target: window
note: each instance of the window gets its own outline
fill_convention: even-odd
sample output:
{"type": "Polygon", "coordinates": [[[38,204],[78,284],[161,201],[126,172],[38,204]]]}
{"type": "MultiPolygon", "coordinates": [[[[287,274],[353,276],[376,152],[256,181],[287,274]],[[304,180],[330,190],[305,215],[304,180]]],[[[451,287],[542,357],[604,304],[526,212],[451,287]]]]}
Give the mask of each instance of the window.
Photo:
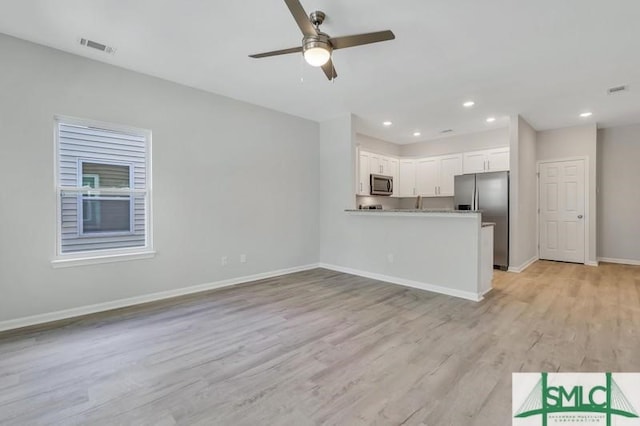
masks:
{"type": "Polygon", "coordinates": [[[150,131],[131,129],[74,119],[58,118],[56,122],[56,184],[58,215],[57,261],[120,256],[152,252],[151,236],[150,169],[150,131]]]}

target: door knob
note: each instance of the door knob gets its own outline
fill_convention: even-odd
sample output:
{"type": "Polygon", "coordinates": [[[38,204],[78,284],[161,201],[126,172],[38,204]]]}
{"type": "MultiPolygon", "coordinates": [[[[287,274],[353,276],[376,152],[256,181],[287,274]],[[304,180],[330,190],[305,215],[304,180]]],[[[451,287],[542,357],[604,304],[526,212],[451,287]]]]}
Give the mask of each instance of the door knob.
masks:
{"type": "Polygon", "coordinates": [[[578,219],[582,219],[583,217],[583,215],[578,215],[578,217],[577,215],[578,219]]]}

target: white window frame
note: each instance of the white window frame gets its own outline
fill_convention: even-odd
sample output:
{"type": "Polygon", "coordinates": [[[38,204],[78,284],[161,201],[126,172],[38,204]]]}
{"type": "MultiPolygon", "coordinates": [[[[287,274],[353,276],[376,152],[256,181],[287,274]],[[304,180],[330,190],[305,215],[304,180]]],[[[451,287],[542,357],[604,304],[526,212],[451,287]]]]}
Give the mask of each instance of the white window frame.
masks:
{"type": "MultiPolygon", "coordinates": [[[[103,236],[115,236],[130,235],[134,234],[134,229],[135,199],[129,196],[129,231],[123,231],[89,232],[84,232],[84,221],[83,194],[78,194],[78,214],[77,218],[78,234],[79,237],[94,237],[98,235],[103,236]]],[[[82,188],[83,178],[84,176],[82,172],[84,163],[108,165],[125,166],[129,168],[129,180],[130,188],[134,183],[134,163],[114,161],[106,161],[99,159],[93,159],[88,157],[78,158],[78,186],[82,188]]],[[[121,201],[125,199],[120,196],[97,195],[93,200],[117,200],[121,201]]],[[[94,175],[99,180],[99,175],[94,175]]]]}
{"type": "MultiPolygon", "coordinates": [[[[151,258],[155,256],[153,240],[152,163],[152,131],[123,125],[81,118],[57,115],[53,119],[54,145],[54,176],[53,183],[55,206],[56,233],[54,254],[51,263],[54,268],[126,261],[151,258]],[[138,192],[146,194],[145,223],[145,245],[141,247],[112,249],[67,253],[62,253],[62,216],[60,198],[60,193],[64,190],[59,183],[59,124],[65,124],[95,128],[131,134],[145,138],[146,144],[145,166],[146,174],[146,189],[138,192]]],[[[134,184],[133,176],[134,170],[130,167],[130,184],[134,184]]],[[[139,190],[120,190],[125,193],[135,194],[139,190]]],[[[93,162],[90,158],[81,158],[87,162],[93,162]]],[[[95,233],[84,234],[90,236],[95,236],[95,233]]],[[[117,190],[109,190],[109,192],[121,192],[117,190]]],[[[132,200],[131,204],[133,209],[135,204],[132,200]]],[[[102,160],[95,162],[106,163],[102,160]]],[[[119,231],[117,234],[122,235],[119,231]]]]}

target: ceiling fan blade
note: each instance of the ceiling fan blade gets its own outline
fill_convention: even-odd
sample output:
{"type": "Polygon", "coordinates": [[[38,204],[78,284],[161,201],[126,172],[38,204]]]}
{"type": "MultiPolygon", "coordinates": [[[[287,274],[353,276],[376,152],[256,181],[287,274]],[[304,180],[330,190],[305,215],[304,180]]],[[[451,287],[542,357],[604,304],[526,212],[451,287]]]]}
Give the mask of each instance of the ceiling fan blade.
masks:
{"type": "Polygon", "coordinates": [[[249,55],[249,57],[254,58],[261,58],[279,55],[289,54],[302,52],[302,47],[293,47],[295,48],[291,48],[273,51],[261,53],[257,54],[249,55]]]}
{"type": "Polygon", "coordinates": [[[322,68],[325,74],[329,80],[333,80],[337,77],[337,73],[331,59],[329,59],[329,61],[323,65],[322,64],[322,68]]]}
{"type": "Polygon", "coordinates": [[[299,0],[284,0],[295,20],[304,36],[310,36],[317,35],[317,32],[314,26],[311,22],[307,13],[306,13],[299,0]]]}
{"type": "Polygon", "coordinates": [[[395,39],[395,36],[393,32],[389,30],[359,34],[355,35],[331,38],[329,40],[334,49],[339,49],[351,47],[395,39]]]}

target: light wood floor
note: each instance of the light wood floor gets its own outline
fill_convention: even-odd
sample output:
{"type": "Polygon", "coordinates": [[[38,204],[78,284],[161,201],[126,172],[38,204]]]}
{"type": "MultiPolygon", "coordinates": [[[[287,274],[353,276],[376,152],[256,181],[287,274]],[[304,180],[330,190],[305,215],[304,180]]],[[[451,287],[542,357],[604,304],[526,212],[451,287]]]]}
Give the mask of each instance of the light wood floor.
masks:
{"type": "Polygon", "coordinates": [[[46,424],[225,425],[444,425],[510,425],[512,371],[640,371],[640,267],[603,264],[599,268],[540,261],[521,274],[496,273],[495,288],[483,302],[476,303],[320,269],[188,297],[100,314],[43,328],[0,334],[0,424],[19,425],[46,424]]]}

